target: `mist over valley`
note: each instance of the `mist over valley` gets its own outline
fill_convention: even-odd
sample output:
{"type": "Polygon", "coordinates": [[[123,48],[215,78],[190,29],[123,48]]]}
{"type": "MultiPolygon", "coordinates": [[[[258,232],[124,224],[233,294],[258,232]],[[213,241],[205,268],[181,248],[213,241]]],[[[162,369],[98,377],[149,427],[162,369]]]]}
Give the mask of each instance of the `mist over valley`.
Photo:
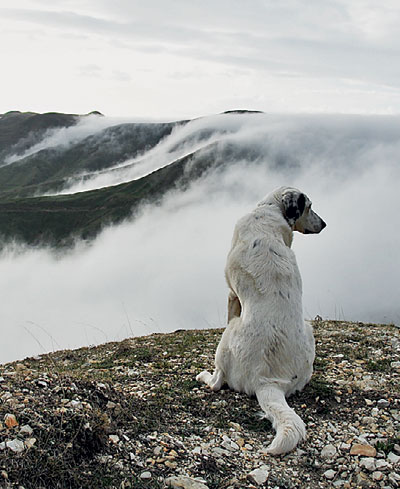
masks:
{"type": "Polygon", "coordinates": [[[221,327],[226,323],[226,288],[223,271],[235,222],[275,187],[288,184],[299,188],[311,198],[315,210],[329,225],[318,237],[295,234],[293,246],[303,278],[304,316],[369,322],[400,323],[398,288],[398,196],[400,141],[399,116],[304,115],[273,115],[242,110],[189,120],[156,122],[115,119],[96,113],[80,116],[72,114],[42,114],[11,112],[0,116],[0,288],[2,299],[0,319],[6,333],[0,348],[0,358],[3,362],[56,349],[78,347],[138,335],[182,329],[221,327]]]}

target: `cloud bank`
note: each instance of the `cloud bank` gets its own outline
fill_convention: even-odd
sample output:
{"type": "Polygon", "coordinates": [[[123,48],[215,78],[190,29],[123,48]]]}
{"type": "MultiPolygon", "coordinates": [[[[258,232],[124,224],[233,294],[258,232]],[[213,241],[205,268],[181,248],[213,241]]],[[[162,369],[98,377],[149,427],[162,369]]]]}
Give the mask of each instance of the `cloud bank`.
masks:
{"type": "MultiPolygon", "coordinates": [[[[296,233],[293,246],[303,279],[305,317],[311,318],[318,314],[326,318],[400,323],[400,309],[398,297],[398,278],[400,274],[398,214],[398,196],[400,140],[398,133],[399,117],[276,117],[263,116],[256,125],[245,116],[241,123],[231,120],[238,130],[225,132],[239,146],[257,147],[262,157],[251,161],[233,156],[226,166],[213,171],[194,183],[186,192],[174,191],[166,196],[161,206],[145,206],[136,220],[108,229],[89,247],[78,244],[75,250],[64,256],[57,256],[46,250],[7,249],[0,257],[0,288],[2,299],[0,318],[3,328],[0,358],[2,362],[54,349],[83,346],[136,335],[185,329],[224,326],[226,319],[226,288],[223,271],[235,222],[276,186],[293,184],[309,195],[316,211],[328,224],[327,228],[318,236],[304,236],[296,233]]],[[[227,155],[224,140],[214,158],[227,155]]]]}

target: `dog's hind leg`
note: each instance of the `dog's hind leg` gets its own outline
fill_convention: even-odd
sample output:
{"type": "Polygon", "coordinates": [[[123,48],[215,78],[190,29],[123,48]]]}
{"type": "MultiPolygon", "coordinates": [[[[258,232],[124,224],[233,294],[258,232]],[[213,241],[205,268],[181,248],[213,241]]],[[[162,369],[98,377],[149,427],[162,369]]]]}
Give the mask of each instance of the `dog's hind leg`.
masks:
{"type": "Polygon", "coordinates": [[[201,373],[197,375],[196,380],[204,383],[209,386],[211,390],[216,391],[220,390],[222,386],[225,382],[224,375],[221,369],[216,368],[213,374],[205,370],[201,372],[201,373]]]}
{"type": "Polygon", "coordinates": [[[241,304],[239,299],[237,295],[231,290],[230,290],[228,298],[228,324],[232,318],[236,317],[240,317],[241,311],[241,304]]]}

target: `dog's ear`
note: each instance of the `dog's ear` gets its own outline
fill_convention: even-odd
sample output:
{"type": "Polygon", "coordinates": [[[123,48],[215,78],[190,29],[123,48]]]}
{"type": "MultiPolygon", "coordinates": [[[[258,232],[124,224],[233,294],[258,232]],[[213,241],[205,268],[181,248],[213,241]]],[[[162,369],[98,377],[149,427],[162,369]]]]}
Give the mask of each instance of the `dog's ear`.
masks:
{"type": "Polygon", "coordinates": [[[293,191],[286,191],[282,196],[282,201],[284,209],[284,215],[287,221],[292,228],[300,217],[303,213],[305,209],[306,202],[306,198],[304,194],[299,192],[293,191]]]}

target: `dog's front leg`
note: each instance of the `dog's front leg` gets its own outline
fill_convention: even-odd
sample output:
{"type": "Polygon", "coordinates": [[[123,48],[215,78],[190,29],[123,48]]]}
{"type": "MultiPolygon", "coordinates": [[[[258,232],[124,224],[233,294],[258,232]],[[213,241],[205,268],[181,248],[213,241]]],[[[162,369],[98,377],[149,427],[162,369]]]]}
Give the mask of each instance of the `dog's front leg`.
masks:
{"type": "Polygon", "coordinates": [[[224,382],[224,377],[223,373],[220,369],[216,368],[213,374],[205,370],[201,372],[201,373],[197,375],[196,380],[204,383],[209,386],[211,390],[216,391],[220,390],[224,382]]]}
{"type": "Polygon", "coordinates": [[[239,299],[237,295],[231,290],[230,290],[228,298],[228,324],[232,318],[236,317],[240,317],[241,311],[241,304],[239,299]]]}

